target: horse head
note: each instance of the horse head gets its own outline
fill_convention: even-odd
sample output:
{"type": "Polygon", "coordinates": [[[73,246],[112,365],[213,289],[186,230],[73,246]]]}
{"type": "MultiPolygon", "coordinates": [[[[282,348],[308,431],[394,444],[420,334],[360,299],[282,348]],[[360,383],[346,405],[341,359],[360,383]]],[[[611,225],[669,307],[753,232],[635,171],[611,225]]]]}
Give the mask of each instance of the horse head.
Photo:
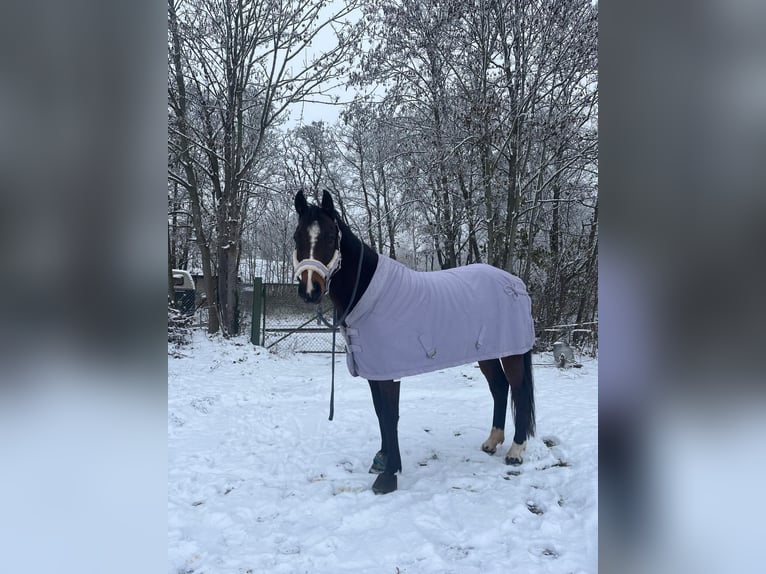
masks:
{"type": "Polygon", "coordinates": [[[330,278],[340,265],[340,232],[336,219],[336,214],[332,198],[328,192],[324,190],[321,206],[308,204],[302,190],[295,195],[295,207],[298,218],[298,224],[294,234],[295,249],[293,255],[294,275],[299,282],[298,293],[301,298],[308,303],[318,303],[324,293],[328,290],[330,278]]]}

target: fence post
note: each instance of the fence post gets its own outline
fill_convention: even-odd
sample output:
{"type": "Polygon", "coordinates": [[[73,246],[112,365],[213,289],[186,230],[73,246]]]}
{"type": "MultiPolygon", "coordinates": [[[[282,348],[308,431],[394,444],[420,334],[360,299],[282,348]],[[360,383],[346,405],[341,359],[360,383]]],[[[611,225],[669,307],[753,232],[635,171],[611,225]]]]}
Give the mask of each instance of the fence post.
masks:
{"type": "Polygon", "coordinates": [[[251,343],[254,345],[261,345],[260,332],[262,312],[263,302],[262,298],[263,290],[262,278],[256,276],[253,283],[253,304],[252,313],[251,336],[251,343]]]}

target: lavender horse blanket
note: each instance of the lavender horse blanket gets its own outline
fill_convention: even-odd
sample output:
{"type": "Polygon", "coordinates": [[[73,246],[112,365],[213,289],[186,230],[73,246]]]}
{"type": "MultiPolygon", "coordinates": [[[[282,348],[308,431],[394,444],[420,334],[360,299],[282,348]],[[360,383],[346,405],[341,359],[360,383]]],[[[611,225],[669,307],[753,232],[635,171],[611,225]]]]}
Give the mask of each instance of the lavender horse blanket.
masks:
{"type": "Polygon", "coordinates": [[[531,302],[524,284],[519,278],[489,265],[477,264],[435,272],[416,272],[383,255],[379,255],[377,268],[365,293],[347,317],[341,330],[347,344],[347,365],[352,376],[360,376],[370,380],[390,380],[481,360],[525,353],[533,347],[534,330],[531,312],[531,302]]]}

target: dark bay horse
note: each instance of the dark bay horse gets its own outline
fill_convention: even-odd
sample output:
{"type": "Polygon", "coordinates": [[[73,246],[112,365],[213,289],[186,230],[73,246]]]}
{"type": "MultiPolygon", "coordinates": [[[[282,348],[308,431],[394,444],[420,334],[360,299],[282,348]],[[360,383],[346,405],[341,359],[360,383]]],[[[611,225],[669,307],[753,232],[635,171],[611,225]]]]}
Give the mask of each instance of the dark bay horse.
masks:
{"type": "Polygon", "coordinates": [[[295,197],[298,225],[294,235],[295,244],[294,263],[299,295],[305,302],[317,304],[326,292],[334,305],[347,346],[347,361],[351,375],[368,378],[381,435],[381,448],[374,458],[369,472],[379,474],[371,488],[378,495],[397,490],[397,473],[402,470],[398,436],[400,377],[476,361],[488,382],[494,403],[491,432],[480,448],[491,455],[505,439],[504,431],[510,386],[515,426],[512,444],[505,457],[506,464],[520,465],[527,438],[534,435],[535,415],[531,357],[531,348],[534,341],[530,304],[526,289],[518,278],[490,266],[477,264],[446,271],[415,272],[376,252],[354,235],[335,210],[330,194],[325,190],[320,206],[310,205],[301,190],[295,197]],[[434,315],[441,321],[434,327],[423,327],[434,315]],[[457,309],[444,308],[455,300],[457,309]],[[481,318],[475,327],[470,324],[475,317],[481,318]]]}

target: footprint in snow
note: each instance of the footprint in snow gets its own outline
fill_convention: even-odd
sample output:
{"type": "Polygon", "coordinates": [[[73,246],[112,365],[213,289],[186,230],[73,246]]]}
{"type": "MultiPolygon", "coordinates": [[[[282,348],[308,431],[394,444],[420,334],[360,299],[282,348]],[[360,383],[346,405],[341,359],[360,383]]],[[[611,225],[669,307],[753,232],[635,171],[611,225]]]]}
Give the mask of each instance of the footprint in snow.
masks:
{"type": "Polygon", "coordinates": [[[461,546],[449,546],[446,550],[446,554],[450,559],[455,560],[460,560],[466,558],[470,554],[474,547],[470,546],[465,547],[461,546]]]}
{"type": "Polygon", "coordinates": [[[202,414],[208,414],[213,406],[217,400],[215,397],[208,397],[210,396],[197,399],[191,401],[190,405],[196,410],[202,414]]]}
{"type": "Polygon", "coordinates": [[[537,470],[545,470],[556,467],[568,467],[572,465],[567,461],[565,456],[558,447],[561,441],[555,436],[542,437],[543,444],[550,449],[551,453],[557,460],[555,463],[544,465],[537,470]]]}

